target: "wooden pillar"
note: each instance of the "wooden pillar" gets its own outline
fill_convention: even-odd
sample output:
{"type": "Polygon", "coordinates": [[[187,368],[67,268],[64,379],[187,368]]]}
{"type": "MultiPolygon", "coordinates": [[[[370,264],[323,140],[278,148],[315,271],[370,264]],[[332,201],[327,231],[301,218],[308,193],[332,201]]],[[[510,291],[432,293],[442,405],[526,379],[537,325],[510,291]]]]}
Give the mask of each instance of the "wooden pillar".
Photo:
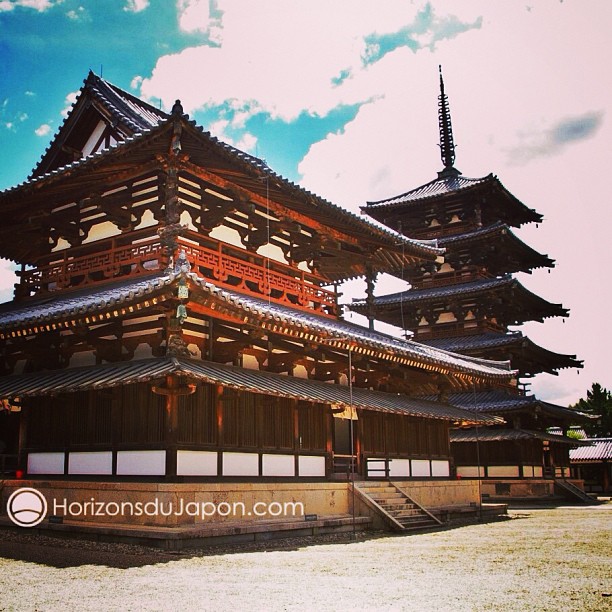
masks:
{"type": "Polygon", "coordinates": [[[22,404],[20,415],[18,439],[18,447],[17,451],[18,455],[18,467],[25,470],[27,469],[25,450],[24,450],[27,444],[28,434],[28,426],[30,415],[30,411],[29,406],[22,404]]]}
{"type": "Polygon", "coordinates": [[[366,294],[367,314],[369,329],[373,331],[374,329],[375,314],[374,303],[374,292],[376,276],[378,276],[372,270],[371,266],[367,264],[366,279],[366,294]]]}
{"type": "Polygon", "coordinates": [[[214,397],[217,425],[217,445],[219,449],[217,460],[217,475],[222,477],[223,471],[223,458],[224,436],[224,425],[223,402],[223,386],[218,384],[215,388],[215,393],[214,397]]]}
{"type": "MultiPolygon", "coordinates": [[[[357,474],[363,475],[362,466],[361,450],[362,446],[362,441],[361,422],[358,417],[358,419],[352,420],[353,434],[353,452],[356,458],[356,465],[355,469],[357,474]]],[[[357,409],[353,407],[352,412],[354,411],[355,415],[359,417],[357,409]]],[[[354,416],[351,414],[351,418],[354,416]]]]}
{"type": "Polygon", "coordinates": [[[166,377],[165,386],[161,387],[154,386],[152,390],[156,394],[165,396],[164,445],[166,452],[166,464],[165,475],[167,479],[175,479],[177,475],[178,426],[178,417],[179,397],[182,395],[188,395],[194,393],[196,388],[194,384],[185,385],[181,385],[177,376],[171,374],[166,377]]]}
{"type": "Polygon", "coordinates": [[[334,461],[333,457],[334,455],[333,438],[334,418],[331,410],[326,410],[326,477],[330,477],[334,471],[334,461]]]}
{"type": "Polygon", "coordinates": [[[299,457],[301,449],[300,440],[299,421],[299,417],[298,400],[293,398],[292,403],[293,426],[294,450],[294,474],[299,477],[299,457]]]}

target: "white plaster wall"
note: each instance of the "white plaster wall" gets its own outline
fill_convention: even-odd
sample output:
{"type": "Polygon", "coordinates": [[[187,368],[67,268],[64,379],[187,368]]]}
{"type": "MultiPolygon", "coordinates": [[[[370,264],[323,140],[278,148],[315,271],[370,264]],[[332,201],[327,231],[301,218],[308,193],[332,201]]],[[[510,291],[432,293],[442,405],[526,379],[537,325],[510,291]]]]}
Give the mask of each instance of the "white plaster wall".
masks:
{"type": "Polygon", "coordinates": [[[263,476],[284,476],[291,477],[295,476],[295,463],[293,455],[286,455],[264,454],[263,457],[263,476]]]}
{"type": "Polygon", "coordinates": [[[183,476],[217,476],[217,465],[218,453],[213,451],[195,451],[179,450],[177,453],[177,474],[183,476]]]}
{"type": "Polygon", "coordinates": [[[230,228],[221,225],[216,227],[210,232],[209,236],[214,239],[242,248],[244,248],[240,235],[236,229],[230,228]]]}
{"type": "Polygon", "coordinates": [[[139,224],[133,228],[136,230],[157,225],[158,223],[154,217],[153,213],[150,209],[146,209],[143,214],[139,224]]]}
{"type": "Polygon", "coordinates": [[[28,455],[27,468],[28,474],[40,474],[49,475],[64,474],[64,452],[43,452],[41,453],[29,453],[28,455]]]}
{"type": "Polygon", "coordinates": [[[116,225],[109,221],[105,221],[96,225],[92,226],[86,238],[81,242],[84,244],[90,243],[99,240],[108,238],[122,234],[121,231],[116,225]]]}
{"type": "Polygon", "coordinates": [[[430,464],[429,460],[411,460],[411,468],[413,477],[427,477],[431,476],[430,468],[430,464]]]}
{"type": "Polygon", "coordinates": [[[392,459],[390,463],[390,477],[410,477],[410,459],[392,459]]]}
{"type": "Polygon", "coordinates": [[[91,351],[84,351],[76,352],[72,355],[69,363],[69,367],[73,367],[90,366],[96,364],[96,359],[94,351],[90,350],[91,351]]]}
{"type": "Polygon", "coordinates": [[[470,466],[457,466],[457,475],[461,477],[468,478],[472,478],[480,476],[480,477],[484,477],[484,467],[470,466]]]}
{"type": "Polygon", "coordinates": [[[247,354],[243,354],[242,361],[242,367],[246,369],[253,370],[259,370],[259,363],[254,355],[247,354]]]}
{"type": "Polygon", "coordinates": [[[225,452],[223,453],[222,466],[223,464],[222,472],[224,476],[259,476],[259,457],[257,453],[239,453],[225,452]]]}
{"type": "Polygon", "coordinates": [[[306,368],[302,365],[296,365],[293,370],[293,373],[292,373],[294,377],[304,379],[308,379],[308,372],[306,368]]]}
{"type": "Polygon", "coordinates": [[[533,477],[534,475],[534,467],[525,465],[523,467],[523,477],[533,477]]]}
{"type": "Polygon", "coordinates": [[[314,477],[325,476],[325,457],[319,456],[300,456],[298,465],[299,469],[299,476],[304,477],[314,477]]]}
{"type": "Polygon", "coordinates": [[[385,461],[382,459],[367,459],[367,475],[370,477],[385,477],[385,461]]]}
{"type": "Polygon", "coordinates": [[[450,469],[449,462],[445,460],[432,460],[431,464],[432,476],[437,477],[448,477],[450,474],[450,469]]]}
{"type": "Polygon", "coordinates": [[[519,466],[489,466],[487,471],[488,477],[498,478],[519,477],[519,466]]]}
{"type": "Polygon", "coordinates": [[[166,450],[152,450],[148,451],[117,451],[117,475],[135,475],[150,476],[165,475],[165,470],[166,450]]]}
{"type": "Polygon", "coordinates": [[[112,475],[112,451],[105,451],[103,452],[70,452],[68,459],[68,474],[74,474],[107,475],[112,475]]]}

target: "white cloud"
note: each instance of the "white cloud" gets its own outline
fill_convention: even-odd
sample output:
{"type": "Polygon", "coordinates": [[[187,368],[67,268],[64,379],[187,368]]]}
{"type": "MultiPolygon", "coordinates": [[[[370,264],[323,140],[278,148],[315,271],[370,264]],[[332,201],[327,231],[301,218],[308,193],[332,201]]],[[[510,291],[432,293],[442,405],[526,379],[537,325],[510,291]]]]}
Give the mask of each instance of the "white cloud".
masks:
{"type": "Polygon", "coordinates": [[[580,116],[559,119],[552,125],[548,125],[543,128],[535,126],[531,129],[518,132],[516,142],[507,149],[507,157],[509,164],[516,164],[520,165],[528,163],[538,157],[562,154],[563,150],[568,146],[593,137],[601,126],[603,119],[603,112],[588,112],[580,116]]]}
{"type": "Polygon", "coordinates": [[[0,304],[13,298],[14,285],[18,280],[15,274],[15,265],[11,262],[4,259],[0,259],[0,304]]]}
{"type": "Polygon", "coordinates": [[[51,131],[51,126],[48,124],[42,124],[35,130],[35,134],[40,137],[42,137],[48,135],[51,131]]]}
{"type": "Polygon", "coordinates": [[[179,19],[179,25],[183,31],[191,32],[199,30],[204,31],[208,30],[211,18],[209,0],[177,0],[177,8],[179,19]]]}
{"type": "Polygon", "coordinates": [[[140,12],[148,8],[149,4],[149,0],[128,0],[124,8],[124,11],[131,12],[135,13],[140,12]]]}
{"type": "Polygon", "coordinates": [[[87,16],[84,6],[81,6],[76,9],[71,10],[66,13],[66,15],[70,20],[75,21],[88,17],[87,16]]]}
{"type": "Polygon", "coordinates": [[[130,83],[130,88],[134,90],[138,90],[140,87],[143,80],[143,76],[136,75],[132,80],[130,83]]]}
{"type": "MultiPolygon", "coordinates": [[[[457,166],[466,177],[496,173],[504,185],[528,206],[544,214],[547,222],[538,230],[529,227],[519,230],[528,244],[558,260],[551,275],[535,272],[527,287],[573,310],[566,324],[552,321],[527,327],[529,336],[542,346],[585,359],[584,387],[597,380],[611,388],[608,361],[599,349],[607,286],[595,272],[605,261],[611,210],[600,202],[606,186],[609,142],[612,138],[609,71],[606,62],[612,6],[607,0],[593,0],[588,11],[577,1],[535,3],[530,10],[519,3],[492,3],[488,0],[415,2],[391,1],[376,12],[369,1],[321,1],[274,0],[240,3],[223,0],[214,9],[222,17],[215,44],[203,45],[160,58],[151,76],[142,80],[142,94],[162,100],[169,108],[178,96],[189,114],[200,108],[215,108],[220,119],[213,129],[220,138],[238,143],[250,117],[259,112],[290,122],[303,113],[323,116],[344,103],[361,106],[351,122],[312,145],[299,166],[303,186],[356,212],[365,202],[397,195],[433,179],[441,168],[437,126],[438,64],[442,63],[457,147],[457,166]]],[[[560,373],[557,398],[577,392],[574,371],[560,373]]],[[[185,29],[210,32],[210,10],[206,5],[185,29]]],[[[531,387],[553,397],[544,378],[536,376],[531,387]]]]}
{"type": "MultiPolygon", "coordinates": [[[[366,49],[365,35],[396,31],[399,23],[410,23],[418,11],[401,0],[393,0],[385,4],[385,11],[372,11],[371,2],[342,0],[331,3],[318,1],[306,3],[293,0],[273,0],[265,3],[253,2],[245,3],[219,2],[218,9],[223,18],[219,46],[203,45],[186,49],[179,53],[160,57],[151,77],[142,82],[142,92],[145,96],[161,98],[168,107],[179,93],[187,113],[202,107],[215,107],[231,102],[244,122],[244,113],[266,112],[273,117],[291,121],[302,112],[324,115],[339,105],[367,101],[373,93],[361,85],[360,72],[366,72],[363,61],[366,49]]],[[[183,11],[181,23],[188,29],[205,28],[210,21],[206,3],[180,2],[183,11]]]]}
{"type": "Polygon", "coordinates": [[[247,132],[240,134],[239,138],[237,139],[232,136],[232,124],[226,119],[218,119],[218,120],[210,124],[208,128],[212,135],[226,143],[246,152],[254,152],[257,143],[257,139],[254,135],[247,132]]]}
{"type": "Polygon", "coordinates": [[[50,0],[2,0],[0,3],[0,12],[10,11],[18,7],[28,8],[43,12],[51,8],[56,4],[60,4],[63,0],[60,0],[55,3],[50,0]]]}
{"type": "Polygon", "coordinates": [[[62,117],[67,117],[76,101],[80,92],[81,91],[70,92],[66,97],[65,101],[66,105],[65,107],[61,112],[62,117]]]}

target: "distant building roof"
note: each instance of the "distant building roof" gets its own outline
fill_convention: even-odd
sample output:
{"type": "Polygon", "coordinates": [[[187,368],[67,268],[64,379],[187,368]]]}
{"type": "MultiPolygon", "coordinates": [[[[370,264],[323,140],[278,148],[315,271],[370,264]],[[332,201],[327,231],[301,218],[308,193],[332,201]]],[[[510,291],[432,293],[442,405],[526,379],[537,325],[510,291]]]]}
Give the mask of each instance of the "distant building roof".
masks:
{"type": "Polygon", "coordinates": [[[504,202],[508,212],[515,221],[514,225],[531,222],[538,222],[542,220],[542,215],[527,207],[508,191],[495,175],[491,174],[481,178],[468,178],[457,172],[447,173],[443,172],[437,179],[397,196],[377,201],[368,201],[362,209],[363,212],[381,220],[387,217],[397,216],[405,209],[437,201],[443,201],[457,197],[465,197],[472,192],[476,194],[482,192],[494,194],[504,202]]]}
{"type": "MultiPolygon", "coordinates": [[[[403,292],[375,297],[373,301],[379,319],[396,324],[396,310],[420,307],[420,305],[442,303],[461,298],[477,298],[481,300],[489,299],[499,301],[502,297],[502,304],[506,306],[506,324],[518,324],[528,320],[540,321],[546,318],[556,316],[566,317],[570,312],[560,304],[552,303],[528,290],[514,277],[507,275],[500,278],[483,279],[423,289],[409,289],[403,292]]],[[[351,310],[363,313],[370,307],[365,299],[355,299],[349,306],[351,310]]]]}
{"type": "Polygon", "coordinates": [[[478,429],[470,428],[468,429],[453,429],[450,433],[450,440],[452,443],[477,442],[490,442],[511,441],[527,439],[537,439],[545,441],[575,445],[583,445],[585,442],[561,435],[556,435],[540,431],[509,428],[492,428],[478,429]]]}
{"type": "Polygon", "coordinates": [[[583,442],[589,442],[590,446],[584,446],[570,450],[570,461],[573,463],[586,463],[593,462],[612,461],[612,438],[588,438],[583,442]]]}
{"type": "MultiPolygon", "coordinates": [[[[498,390],[491,390],[468,393],[453,393],[448,395],[446,401],[451,404],[475,412],[493,414],[502,416],[509,413],[534,410],[568,422],[582,422],[590,420],[590,416],[576,410],[543,401],[532,395],[525,395],[498,390]]],[[[426,396],[427,399],[435,399],[431,396],[426,396]]]]}
{"type": "Polygon", "coordinates": [[[574,367],[578,368],[582,367],[582,361],[577,360],[575,355],[567,355],[551,351],[536,344],[520,332],[516,331],[504,334],[496,332],[421,340],[423,344],[462,354],[478,353],[495,350],[512,351],[512,362],[523,375],[531,375],[545,371],[553,374],[558,369],[574,367]]]}

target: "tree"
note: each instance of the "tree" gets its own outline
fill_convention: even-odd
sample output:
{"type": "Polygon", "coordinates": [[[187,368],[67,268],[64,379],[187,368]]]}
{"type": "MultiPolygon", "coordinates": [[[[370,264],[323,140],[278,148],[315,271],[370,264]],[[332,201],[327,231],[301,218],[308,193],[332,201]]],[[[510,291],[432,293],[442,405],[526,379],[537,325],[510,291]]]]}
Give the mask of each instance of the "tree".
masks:
{"type": "Polygon", "coordinates": [[[597,416],[597,419],[592,419],[584,424],[584,429],[589,437],[612,437],[612,393],[598,383],[593,383],[592,388],[588,390],[586,399],[581,399],[575,404],[570,407],[590,415],[597,416]]]}

